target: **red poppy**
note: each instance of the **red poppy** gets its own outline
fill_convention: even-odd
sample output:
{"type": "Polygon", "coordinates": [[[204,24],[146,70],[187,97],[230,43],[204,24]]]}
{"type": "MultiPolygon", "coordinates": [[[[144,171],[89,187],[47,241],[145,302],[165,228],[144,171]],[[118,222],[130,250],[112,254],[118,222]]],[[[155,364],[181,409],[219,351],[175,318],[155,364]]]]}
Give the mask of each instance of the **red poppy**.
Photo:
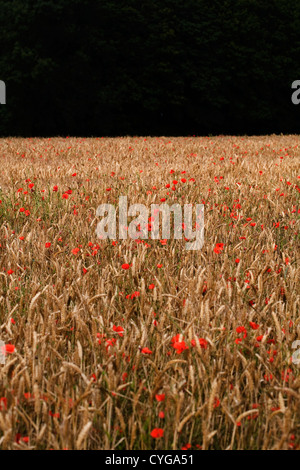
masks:
{"type": "Polygon", "coordinates": [[[206,340],[203,338],[199,338],[199,342],[202,349],[206,349],[208,344],[207,340],[206,340]]]}
{"type": "Polygon", "coordinates": [[[7,345],[2,346],[2,348],[1,348],[4,354],[4,355],[11,354],[15,351],[15,346],[10,344],[5,344],[7,345]]]}
{"type": "Polygon", "coordinates": [[[163,402],[165,399],[165,394],[156,394],[155,397],[158,402],[163,402]]]}
{"type": "Polygon", "coordinates": [[[154,428],[151,432],[151,434],[150,432],[151,437],[155,438],[159,438],[163,437],[164,433],[164,430],[160,428],[154,428]]]}
{"type": "Polygon", "coordinates": [[[5,397],[1,397],[0,400],[0,411],[2,410],[6,410],[7,408],[7,398],[5,397]]]}
{"type": "MultiPolygon", "coordinates": [[[[247,331],[245,327],[244,326],[240,326],[236,328],[236,331],[239,335],[239,333],[243,333],[243,337],[244,339],[247,338],[247,331]]],[[[239,342],[241,341],[236,341],[237,345],[238,343],[239,342]]]]}
{"type": "Polygon", "coordinates": [[[152,351],[147,347],[146,347],[142,349],[141,352],[141,353],[146,354],[150,354],[148,355],[152,354],[152,351]]]}
{"type": "Polygon", "coordinates": [[[213,407],[215,408],[219,407],[220,403],[220,401],[217,396],[216,398],[215,396],[214,401],[213,407]]]}
{"type": "Polygon", "coordinates": [[[182,341],[180,342],[174,342],[173,344],[173,348],[176,349],[177,354],[181,354],[184,350],[189,349],[185,342],[186,341],[182,341]]]}
{"type": "Polygon", "coordinates": [[[218,254],[220,254],[224,248],[224,243],[217,243],[215,247],[214,248],[214,252],[218,254]]]}
{"type": "Polygon", "coordinates": [[[113,325],[113,331],[117,332],[119,335],[119,336],[123,337],[123,334],[124,330],[121,326],[117,326],[113,325]]]}
{"type": "MultiPolygon", "coordinates": [[[[203,349],[207,349],[208,341],[203,338],[198,338],[200,346],[203,349]]],[[[194,348],[196,346],[196,342],[195,339],[193,339],[192,338],[191,343],[194,348]]]]}

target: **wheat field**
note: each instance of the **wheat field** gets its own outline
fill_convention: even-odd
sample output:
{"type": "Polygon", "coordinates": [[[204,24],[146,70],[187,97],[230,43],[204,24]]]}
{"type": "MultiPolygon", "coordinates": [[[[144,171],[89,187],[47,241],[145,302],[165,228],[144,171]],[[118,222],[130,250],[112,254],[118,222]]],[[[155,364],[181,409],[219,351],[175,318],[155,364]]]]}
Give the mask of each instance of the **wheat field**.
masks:
{"type": "Polygon", "coordinates": [[[0,139],[0,337],[4,361],[0,368],[0,449],[38,449],[131,450],[300,449],[300,367],[294,342],[300,339],[299,186],[300,136],[272,136],[164,137],[0,139]],[[205,208],[205,243],[200,251],[186,251],[184,240],[100,240],[96,235],[98,205],[103,203],[118,204],[119,196],[127,196],[129,203],[203,203],[205,208]]]}

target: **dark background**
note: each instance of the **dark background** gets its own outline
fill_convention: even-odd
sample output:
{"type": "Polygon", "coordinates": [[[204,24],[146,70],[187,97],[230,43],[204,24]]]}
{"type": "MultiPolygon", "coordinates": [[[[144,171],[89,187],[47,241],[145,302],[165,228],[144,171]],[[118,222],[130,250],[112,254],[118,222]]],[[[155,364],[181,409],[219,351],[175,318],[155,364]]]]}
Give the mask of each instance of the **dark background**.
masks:
{"type": "Polygon", "coordinates": [[[292,104],[292,82],[300,78],[300,0],[221,0],[115,0],[102,1],[80,0],[1,0],[0,5],[0,80],[5,81],[7,89],[7,104],[0,106],[0,135],[44,136],[57,135],[178,135],[299,133],[300,107],[292,104]]]}

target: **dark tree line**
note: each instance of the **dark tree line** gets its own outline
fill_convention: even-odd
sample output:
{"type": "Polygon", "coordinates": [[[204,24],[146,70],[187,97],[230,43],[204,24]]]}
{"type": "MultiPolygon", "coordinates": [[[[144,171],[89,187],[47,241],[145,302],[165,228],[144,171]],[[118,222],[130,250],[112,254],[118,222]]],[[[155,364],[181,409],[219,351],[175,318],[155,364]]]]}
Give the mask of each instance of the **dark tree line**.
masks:
{"type": "Polygon", "coordinates": [[[291,104],[292,82],[300,78],[300,2],[292,0],[158,0],[2,0],[0,6],[0,79],[6,82],[8,104],[0,106],[0,135],[86,135],[161,134],[280,133],[300,133],[300,106],[291,104]]]}

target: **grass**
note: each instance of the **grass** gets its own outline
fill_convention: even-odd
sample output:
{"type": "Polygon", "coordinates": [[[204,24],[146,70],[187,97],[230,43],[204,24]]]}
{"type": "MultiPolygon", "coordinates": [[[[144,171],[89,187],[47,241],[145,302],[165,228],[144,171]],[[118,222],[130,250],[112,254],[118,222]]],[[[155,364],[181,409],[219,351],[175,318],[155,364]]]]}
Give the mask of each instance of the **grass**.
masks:
{"type": "Polygon", "coordinates": [[[300,397],[300,365],[292,362],[293,342],[300,338],[299,252],[299,185],[299,136],[272,136],[257,137],[105,138],[0,139],[0,338],[6,345],[6,363],[0,366],[0,448],[5,449],[236,449],[299,449],[300,397]],[[118,204],[118,197],[127,195],[129,204],[142,203],[148,206],[165,198],[167,203],[203,203],[205,207],[205,243],[201,251],[186,251],[184,241],[170,239],[164,244],[159,240],[101,240],[96,237],[96,210],[100,203],[118,204]]]}

